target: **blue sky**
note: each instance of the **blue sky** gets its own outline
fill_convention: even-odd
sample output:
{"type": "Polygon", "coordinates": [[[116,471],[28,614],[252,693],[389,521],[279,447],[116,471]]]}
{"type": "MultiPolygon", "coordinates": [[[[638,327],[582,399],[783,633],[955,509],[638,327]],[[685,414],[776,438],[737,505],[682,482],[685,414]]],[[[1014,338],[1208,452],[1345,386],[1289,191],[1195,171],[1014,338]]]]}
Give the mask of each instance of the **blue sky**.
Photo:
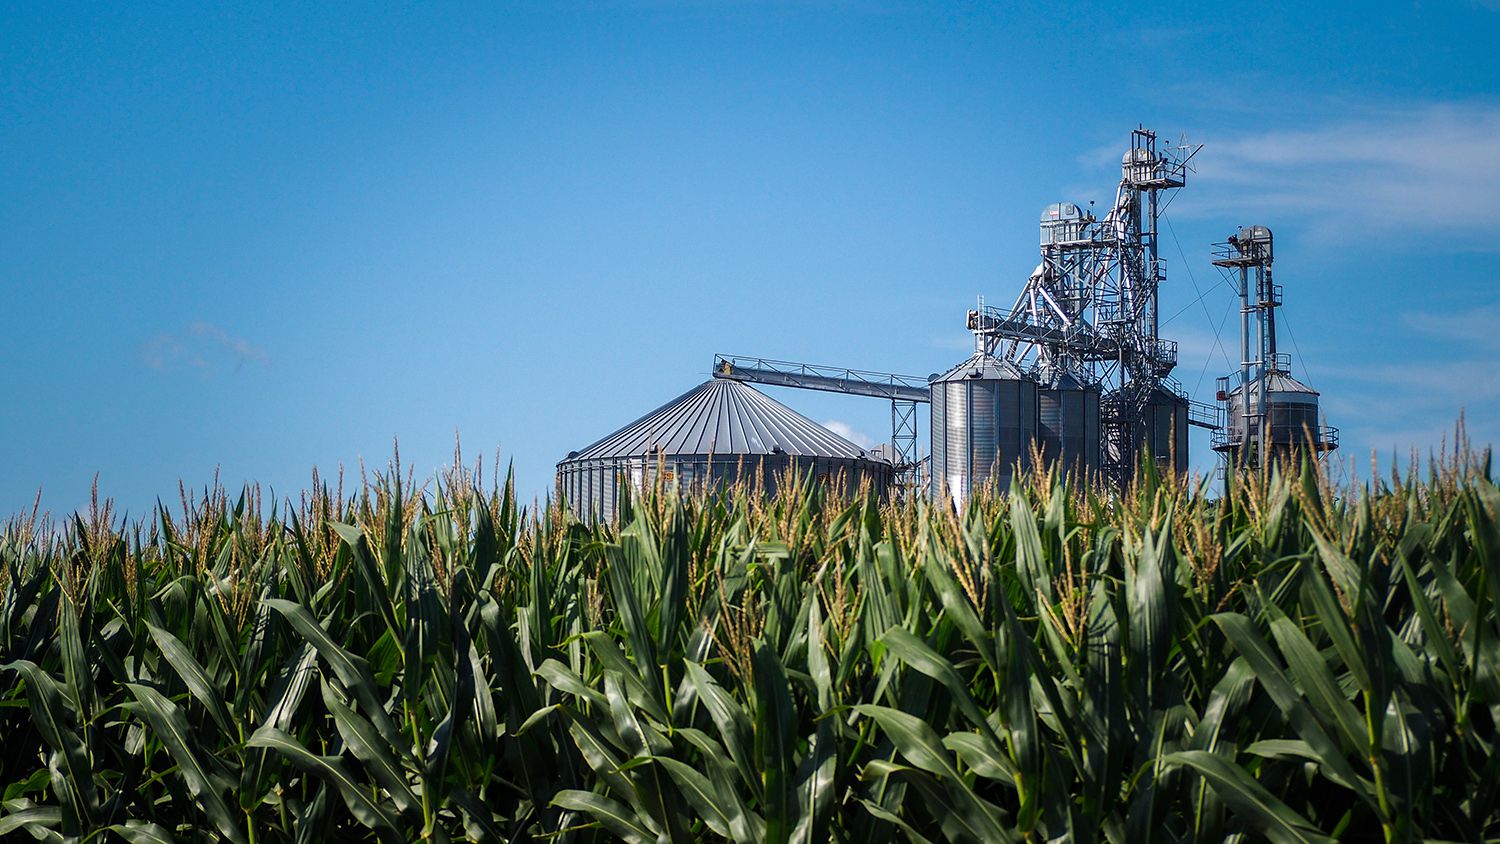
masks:
{"type": "MultiPolygon", "coordinates": [[[[1205,145],[1190,185],[1170,205],[1162,311],[1182,349],[1178,378],[1202,400],[1227,366],[1213,329],[1232,303],[1208,259],[1209,245],[1249,222],[1273,227],[1295,373],[1323,391],[1329,421],[1343,429],[1343,458],[1367,475],[1369,455],[1435,449],[1463,407],[1476,443],[1500,441],[1500,253],[1500,3],[1453,2],[1138,6],[861,3],[625,3],[390,6],[378,11],[11,3],[0,10],[0,346],[8,401],[0,410],[0,508],[70,510],[87,501],[91,480],[135,515],[187,484],[260,482],[284,496],[304,488],[312,468],[384,466],[395,441],[420,477],[451,460],[456,432],[468,458],[513,460],[524,496],[546,495],[556,460],[705,379],[715,351],[923,374],[952,366],[972,344],[962,320],[978,295],[1007,304],[1036,262],[1036,216],[1049,201],[1109,200],[1129,131],[1139,123],[1205,145]]],[[[771,389],[802,412],[876,441],[888,435],[888,407],[876,401],[771,389]]],[[[1194,465],[1214,465],[1200,436],[1194,465]]]]}

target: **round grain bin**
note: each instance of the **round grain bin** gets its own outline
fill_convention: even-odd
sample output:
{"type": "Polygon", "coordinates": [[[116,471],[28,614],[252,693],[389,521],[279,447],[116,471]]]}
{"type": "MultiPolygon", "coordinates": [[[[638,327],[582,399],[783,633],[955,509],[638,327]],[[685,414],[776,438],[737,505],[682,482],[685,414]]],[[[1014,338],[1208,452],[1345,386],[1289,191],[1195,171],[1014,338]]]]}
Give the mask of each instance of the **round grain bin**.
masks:
{"type": "Polygon", "coordinates": [[[1189,462],[1188,423],[1188,399],[1158,385],[1152,392],[1144,411],[1141,423],[1137,426],[1135,439],[1137,449],[1147,449],[1160,468],[1179,474],[1187,473],[1189,462]]]}
{"type": "MultiPolygon", "coordinates": [[[[1273,371],[1265,376],[1266,390],[1265,417],[1267,421],[1266,445],[1272,454],[1285,454],[1311,446],[1315,452],[1337,448],[1330,429],[1320,426],[1319,392],[1283,372],[1273,371]]],[[[1260,438],[1259,383],[1253,380],[1249,386],[1251,418],[1247,427],[1243,398],[1244,386],[1237,386],[1227,394],[1228,428],[1226,442],[1230,448],[1241,449],[1247,444],[1258,444],[1260,438]]]]}
{"type": "Polygon", "coordinates": [[[1064,471],[1079,476],[1091,475],[1100,469],[1100,393],[1097,387],[1085,383],[1069,373],[1059,372],[1043,378],[1038,390],[1038,439],[1044,460],[1059,463],[1064,471]]]}
{"type": "Polygon", "coordinates": [[[982,353],[977,354],[930,382],[931,400],[932,469],[930,491],[934,501],[941,501],[946,493],[960,509],[967,497],[991,481],[1008,491],[1015,466],[1030,468],[1031,445],[1037,434],[1038,403],[1036,383],[1013,364],[982,353]]]}
{"type": "Polygon", "coordinates": [[[782,473],[793,467],[831,481],[841,476],[852,490],[867,480],[881,493],[889,487],[893,466],[749,386],[736,381],[716,378],[696,387],[615,432],[573,453],[557,464],[558,493],[573,512],[584,520],[609,520],[617,517],[622,491],[627,485],[638,489],[659,480],[687,489],[740,480],[755,481],[771,493],[782,473]]]}

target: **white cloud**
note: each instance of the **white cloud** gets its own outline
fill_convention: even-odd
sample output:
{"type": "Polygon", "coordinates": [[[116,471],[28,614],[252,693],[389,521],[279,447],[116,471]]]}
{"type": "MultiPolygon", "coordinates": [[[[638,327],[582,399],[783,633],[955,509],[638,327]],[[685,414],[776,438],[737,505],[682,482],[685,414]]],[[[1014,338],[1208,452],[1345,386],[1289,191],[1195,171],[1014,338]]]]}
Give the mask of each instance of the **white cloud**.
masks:
{"type": "Polygon", "coordinates": [[[191,333],[196,336],[208,339],[231,353],[241,365],[246,362],[269,363],[269,357],[264,349],[252,344],[245,338],[231,335],[218,326],[198,320],[190,326],[191,333]]]}
{"type": "Polygon", "coordinates": [[[1323,239],[1343,242],[1369,236],[1449,239],[1453,249],[1494,250],[1500,219],[1500,104],[1470,102],[1373,109],[1337,116],[1303,128],[1207,139],[1206,150],[1195,159],[1198,190],[1177,207],[1182,214],[1200,217],[1295,217],[1300,227],[1323,239]]]}
{"type": "Polygon", "coordinates": [[[141,353],[143,363],[149,368],[161,371],[188,368],[205,373],[213,373],[221,364],[230,363],[237,371],[247,363],[269,366],[269,356],[265,349],[255,345],[245,338],[230,334],[219,326],[203,321],[196,321],[189,325],[185,332],[157,334],[144,344],[141,353]]]}
{"type": "Polygon", "coordinates": [[[1500,351],[1500,302],[1455,313],[1412,312],[1404,316],[1405,323],[1412,329],[1437,339],[1466,344],[1483,350],[1500,351]]]}
{"type": "Polygon", "coordinates": [[[828,420],[821,423],[821,425],[836,434],[852,442],[861,448],[868,450],[877,445],[878,441],[866,434],[853,428],[849,423],[839,420],[828,420]]]}
{"type": "Polygon", "coordinates": [[[1322,405],[1331,423],[1343,427],[1343,445],[1357,455],[1374,451],[1384,463],[1393,456],[1403,468],[1409,451],[1415,447],[1422,459],[1446,446],[1451,453],[1456,422],[1463,413],[1470,445],[1477,450],[1500,443],[1500,368],[1494,363],[1500,347],[1500,304],[1449,312],[1410,312],[1399,318],[1410,330],[1427,339],[1411,348],[1430,350],[1427,358],[1405,358],[1394,362],[1324,368],[1340,385],[1323,396],[1322,405]]]}

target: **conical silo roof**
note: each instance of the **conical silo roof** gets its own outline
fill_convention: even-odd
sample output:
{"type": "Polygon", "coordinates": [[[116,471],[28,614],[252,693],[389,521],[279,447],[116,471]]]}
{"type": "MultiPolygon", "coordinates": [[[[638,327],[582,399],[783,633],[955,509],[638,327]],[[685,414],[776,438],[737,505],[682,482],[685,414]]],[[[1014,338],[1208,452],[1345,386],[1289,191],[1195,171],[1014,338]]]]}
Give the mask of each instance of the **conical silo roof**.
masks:
{"type": "MultiPolygon", "coordinates": [[[[1285,373],[1275,371],[1266,374],[1265,379],[1268,393],[1302,393],[1314,396],[1321,395],[1316,390],[1285,373]]],[[[1242,385],[1237,384],[1229,391],[1229,395],[1237,395],[1242,390],[1242,385]]],[[[1258,390],[1258,385],[1256,380],[1252,378],[1250,384],[1251,392],[1254,396],[1258,390]]]]}
{"type": "Polygon", "coordinates": [[[1044,371],[1039,379],[1039,385],[1049,390],[1058,391],[1079,391],[1093,388],[1073,374],[1063,370],[1044,371]]]}
{"type": "Polygon", "coordinates": [[[563,462],[663,455],[763,455],[776,454],[853,459],[869,459],[863,449],[755,389],[737,381],[716,378],[703,383],[617,431],[571,455],[563,462]]]}
{"type": "Polygon", "coordinates": [[[959,381],[970,379],[1009,380],[1031,380],[1029,376],[1013,363],[982,352],[977,352],[971,357],[934,379],[932,383],[959,381]]]}

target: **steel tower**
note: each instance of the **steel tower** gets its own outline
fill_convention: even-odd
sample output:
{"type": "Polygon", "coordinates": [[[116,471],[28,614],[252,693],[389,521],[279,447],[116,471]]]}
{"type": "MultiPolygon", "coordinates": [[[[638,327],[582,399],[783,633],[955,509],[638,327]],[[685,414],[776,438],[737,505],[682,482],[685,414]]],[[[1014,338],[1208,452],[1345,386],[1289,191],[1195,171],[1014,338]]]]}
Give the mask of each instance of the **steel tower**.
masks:
{"type": "Polygon", "coordinates": [[[1223,403],[1223,425],[1213,433],[1212,447],[1225,456],[1231,467],[1260,468],[1275,459],[1289,459],[1305,452],[1320,456],[1339,448],[1338,428],[1321,424],[1317,391],[1290,376],[1290,356],[1277,352],[1277,309],[1283,305],[1283,287],[1273,281],[1274,239],[1271,229],[1262,225],[1243,226],[1223,243],[1214,245],[1213,264],[1238,286],[1241,320],[1241,360],[1238,372],[1218,378],[1216,399],[1223,403]]]}
{"type": "Polygon", "coordinates": [[[1044,213],[1041,226],[1041,261],[1010,310],[983,306],[968,313],[968,328],[975,333],[977,348],[1044,375],[1067,374],[1100,387],[1101,468],[1107,479],[1119,485],[1128,481],[1143,440],[1148,405],[1164,392],[1189,409],[1191,423],[1214,428],[1212,408],[1193,406],[1170,374],[1177,363],[1177,343],[1159,338],[1158,289],[1166,276],[1158,247],[1158,222],[1164,196],[1185,185],[1190,161],[1201,147],[1185,145],[1160,149],[1154,132],[1142,127],[1132,131],[1113,205],[1101,220],[1071,203],[1055,203],[1044,213]]]}

